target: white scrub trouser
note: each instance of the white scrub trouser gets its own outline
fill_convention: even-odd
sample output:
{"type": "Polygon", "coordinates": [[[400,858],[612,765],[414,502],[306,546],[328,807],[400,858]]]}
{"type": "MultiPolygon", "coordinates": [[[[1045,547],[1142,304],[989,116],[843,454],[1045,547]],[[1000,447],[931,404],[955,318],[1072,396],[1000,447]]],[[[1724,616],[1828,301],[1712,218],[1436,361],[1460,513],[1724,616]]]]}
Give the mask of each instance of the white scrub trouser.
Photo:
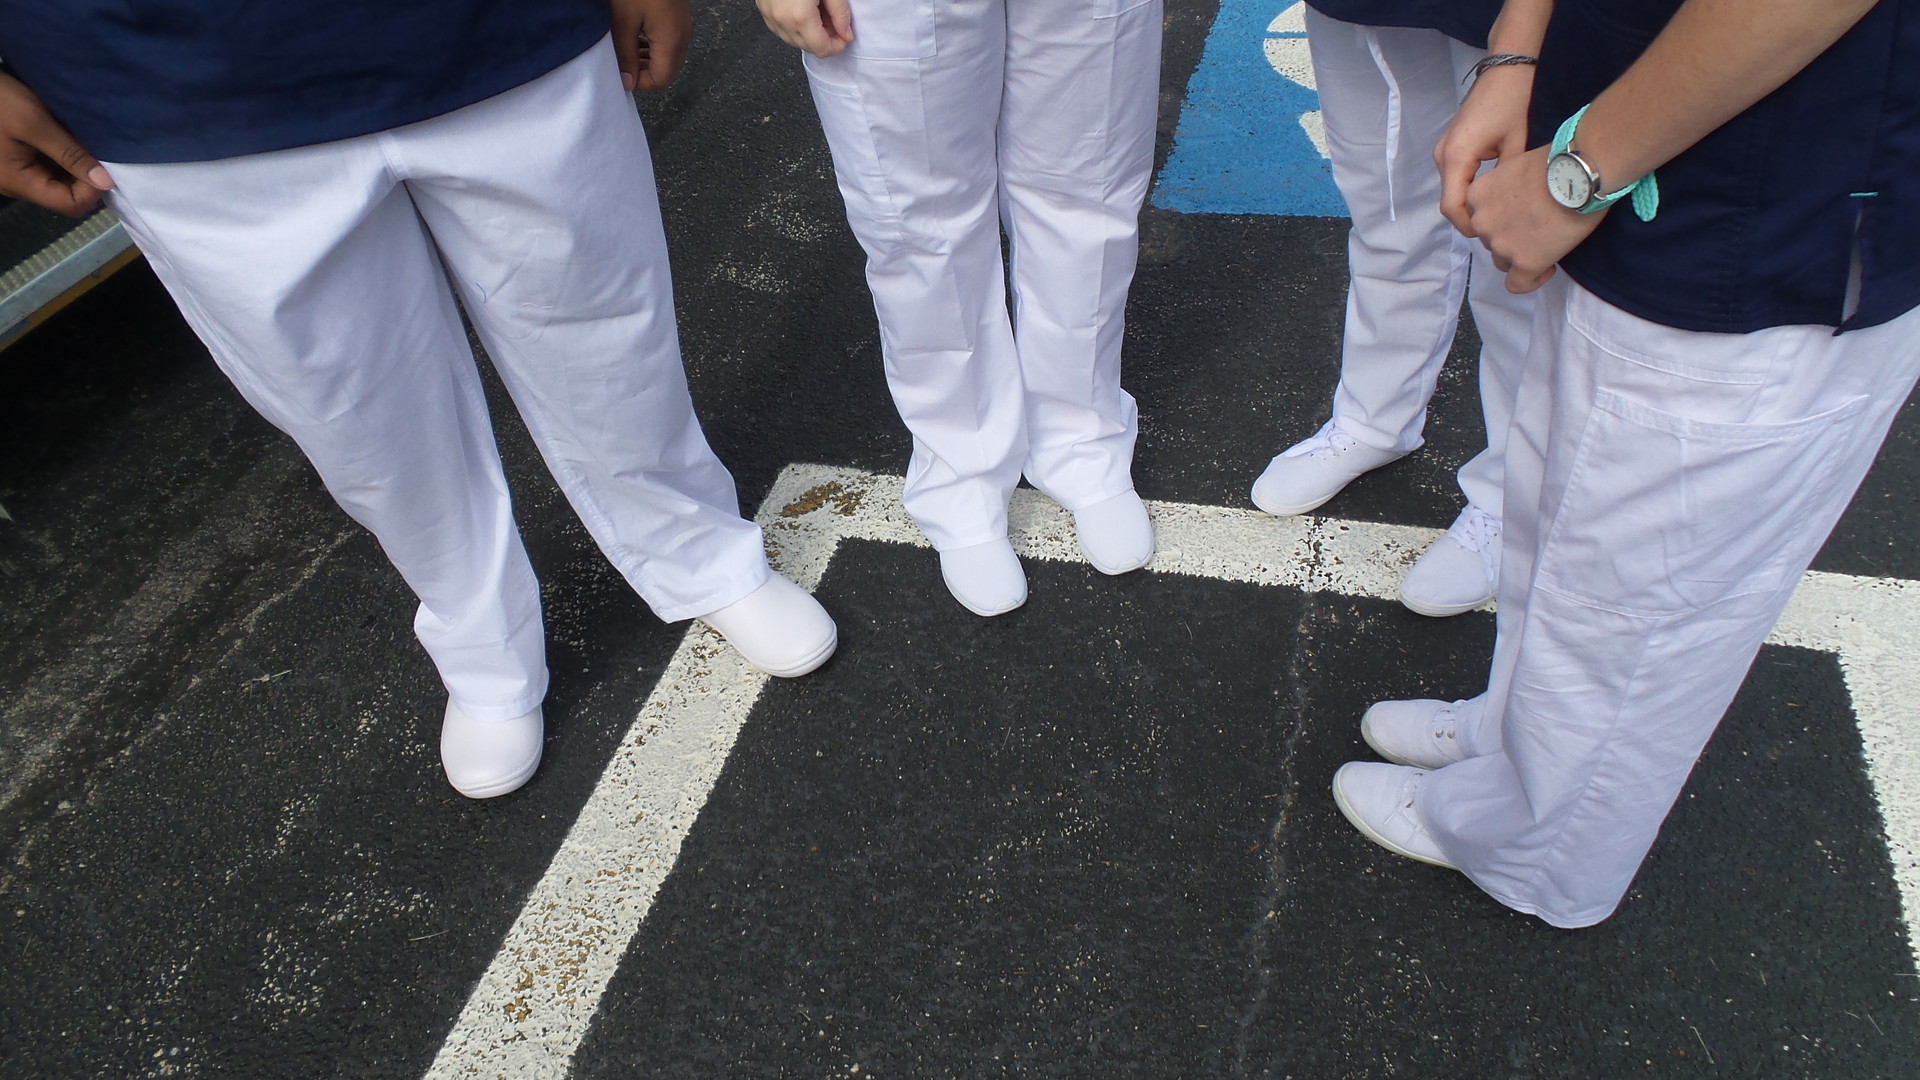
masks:
{"type": "Polygon", "coordinates": [[[1441,184],[1431,156],[1469,86],[1462,79],[1485,53],[1432,30],[1362,26],[1330,18],[1307,8],[1308,36],[1334,177],[1353,217],[1348,246],[1349,286],[1340,379],[1334,395],[1333,422],[1359,442],[1381,450],[1407,452],[1422,446],[1428,404],[1455,335],[1463,295],[1469,301],[1481,339],[1480,388],[1488,445],[1457,474],[1468,501],[1496,517],[1502,516],[1502,451],[1531,328],[1533,297],[1512,295],[1481,245],[1458,234],[1439,212],[1441,184]]]}
{"type": "Polygon", "coordinates": [[[520,542],[476,367],[448,282],[449,276],[555,478],[603,551],[663,620],[711,613],[756,589],[768,576],[759,528],[739,517],[733,480],[708,447],[692,410],[678,348],[666,251],[644,132],[606,39],[579,58],[513,91],[428,121],[338,142],[202,163],[107,166],[118,183],[112,205],[217,362],[251,404],[299,443],[342,508],[372,532],[421,602],[414,627],[457,705],[476,719],[505,719],[532,710],[547,689],[538,584],[520,542]]]}
{"type": "Polygon", "coordinates": [[[1477,756],[1429,774],[1419,788],[1417,808],[1436,842],[1477,884],[1507,905],[1562,927],[1590,926],[1616,909],[1695,762],[1796,585],[1861,482],[1920,371],[1920,309],[1886,325],[1835,335],[1828,326],[1786,326],[1744,335],[1685,332],[1637,318],[1596,298],[1560,273],[1544,289],[1507,452],[1504,548],[1497,639],[1488,691],[1464,740],[1477,756]]]}
{"type": "Polygon", "coordinates": [[[1136,262],[1138,215],[1150,174],[1157,115],[1161,0],[852,0],[854,42],[839,56],[804,59],[852,228],[866,253],[889,387],[915,446],[905,484],[905,506],[937,549],[965,547],[1005,537],[1007,502],[1021,475],[1071,511],[1132,490],[1130,468],[1137,427],[1135,404],[1118,383],[1124,306],[1136,262]],[[1000,241],[1003,220],[1009,239],[1014,311],[1009,315],[1000,241]]]}

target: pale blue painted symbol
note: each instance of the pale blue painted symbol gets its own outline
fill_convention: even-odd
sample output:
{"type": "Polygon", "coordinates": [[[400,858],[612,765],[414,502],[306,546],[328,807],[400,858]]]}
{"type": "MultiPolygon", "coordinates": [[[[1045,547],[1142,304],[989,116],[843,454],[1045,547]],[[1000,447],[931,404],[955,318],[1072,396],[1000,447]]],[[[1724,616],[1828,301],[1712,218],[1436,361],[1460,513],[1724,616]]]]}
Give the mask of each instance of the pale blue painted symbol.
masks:
{"type": "Polygon", "coordinates": [[[1181,212],[1346,217],[1347,209],[1332,179],[1305,32],[1305,3],[1275,0],[1224,0],[1187,91],[1172,149],[1152,192],[1153,206],[1181,212]]]}

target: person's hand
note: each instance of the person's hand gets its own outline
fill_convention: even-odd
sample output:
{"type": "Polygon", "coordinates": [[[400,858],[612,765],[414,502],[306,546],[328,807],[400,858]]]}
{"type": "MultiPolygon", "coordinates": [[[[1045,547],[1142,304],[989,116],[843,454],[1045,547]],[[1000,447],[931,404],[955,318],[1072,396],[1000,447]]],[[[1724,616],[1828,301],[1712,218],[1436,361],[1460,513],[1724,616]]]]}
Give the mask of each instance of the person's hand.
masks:
{"type": "Polygon", "coordinates": [[[655,91],[664,89],[676,79],[684,66],[692,34],[692,23],[687,0],[610,0],[613,41],[624,86],[627,90],[655,91]]]}
{"type": "Polygon", "coordinates": [[[105,192],[115,185],[106,170],[54,119],[34,93],[16,79],[0,73],[0,194],[30,202],[70,217],[84,216],[99,205],[105,192]]]}
{"type": "Polygon", "coordinates": [[[1611,210],[1586,215],[1564,207],[1550,196],[1546,181],[1547,147],[1542,147],[1504,160],[1472,181],[1465,196],[1469,227],[1461,231],[1478,238],[1489,251],[1496,268],[1506,273],[1508,290],[1525,294],[1538,288],[1552,276],[1557,262],[1582,242],[1611,210]]]}
{"type": "Polygon", "coordinates": [[[755,0],[767,25],[780,40],[819,57],[832,56],[842,51],[854,36],[849,0],[755,0]]]}
{"type": "Polygon", "coordinates": [[[1534,68],[1530,65],[1511,64],[1487,69],[1476,80],[1449,127],[1433,151],[1442,182],[1441,212],[1465,236],[1474,237],[1467,209],[1467,191],[1483,161],[1512,158],[1526,150],[1527,122],[1534,68]]]}

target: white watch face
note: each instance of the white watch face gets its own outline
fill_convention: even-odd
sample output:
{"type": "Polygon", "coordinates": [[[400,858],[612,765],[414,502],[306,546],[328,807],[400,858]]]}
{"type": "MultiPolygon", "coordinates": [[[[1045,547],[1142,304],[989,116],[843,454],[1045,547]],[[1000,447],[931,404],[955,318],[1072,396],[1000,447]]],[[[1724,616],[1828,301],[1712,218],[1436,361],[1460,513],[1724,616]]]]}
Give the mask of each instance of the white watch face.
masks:
{"type": "Polygon", "coordinates": [[[1547,184],[1551,195],[1558,203],[1571,209],[1579,209],[1587,204],[1593,196],[1592,180],[1585,166],[1572,154],[1562,153],[1551,157],[1547,165],[1547,184]]]}

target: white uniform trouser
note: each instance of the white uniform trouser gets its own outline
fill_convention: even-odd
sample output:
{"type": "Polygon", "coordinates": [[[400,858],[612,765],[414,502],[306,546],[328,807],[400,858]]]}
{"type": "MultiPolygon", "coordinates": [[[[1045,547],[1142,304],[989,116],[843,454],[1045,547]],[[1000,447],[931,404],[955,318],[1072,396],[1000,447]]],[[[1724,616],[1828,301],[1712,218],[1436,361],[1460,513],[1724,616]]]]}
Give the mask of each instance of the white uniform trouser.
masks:
{"type": "Polygon", "coordinates": [[[1871,465],[1892,420],[1920,375],[1920,309],[1888,324],[1835,336],[1827,326],[1788,326],[1745,335],[1694,333],[1653,324],[1606,304],[1560,274],[1544,290],[1507,452],[1504,546],[1497,639],[1489,687],[1466,747],[1480,755],[1429,774],[1417,794],[1421,817],[1448,857],[1501,902],[1562,927],[1590,926],[1615,910],[1696,760],[1796,585],[1871,465]]]}
{"type": "Polygon", "coordinates": [[[1432,30],[1354,25],[1307,8],[1308,36],[1334,177],[1353,219],[1348,246],[1350,276],[1340,379],[1334,397],[1333,422],[1363,445],[1403,453],[1421,447],[1428,403],[1455,336],[1462,299],[1467,297],[1481,338],[1480,391],[1489,446],[1459,470],[1459,485],[1470,503],[1499,518],[1502,512],[1501,454],[1532,321],[1533,297],[1513,295],[1479,243],[1463,237],[1439,214],[1440,181],[1431,156],[1468,87],[1463,78],[1485,53],[1432,30]]]}
{"type": "Polygon", "coordinates": [[[477,719],[503,719],[529,711],[543,699],[547,682],[538,585],[517,532],[472,353],[448,284],[449,276],[553,474],[601,548],[662,619],[711,613],[754,590],[768,575],[758,527],[739,517],[732,479],[707,446],[694,415],[680,362],[665,245],[643,130],[605,40],[579,58],[518,89],[426,122],[339,142],[202,163],[107,166],[118,183],[112,205],[220,366],[254,407],[299,443],[342,508],[372,531],[420,601],[415,628],[457,705],[477,719]]]}
{"type": "Polygon", "coordinates": [[[937,549],[964,547],[1005,537],[1007,502],[1023,471],[1036,487],[1072,511],[1128,491],[1137,422],[1134,402],[1118,383],[1124,304],[1136,262],[1138,214],[1149,180],[1156,121],[1162,6],[1160,0],[852,0],[854,42],[839,56],[805,61],[852,229],[866,251],[889,388],[915,446],[905,484],[905,506],[937,549]],[[1013,312],[1009,317],[1000,243],[1002,221],[1010,239],[1013,312]]]}

